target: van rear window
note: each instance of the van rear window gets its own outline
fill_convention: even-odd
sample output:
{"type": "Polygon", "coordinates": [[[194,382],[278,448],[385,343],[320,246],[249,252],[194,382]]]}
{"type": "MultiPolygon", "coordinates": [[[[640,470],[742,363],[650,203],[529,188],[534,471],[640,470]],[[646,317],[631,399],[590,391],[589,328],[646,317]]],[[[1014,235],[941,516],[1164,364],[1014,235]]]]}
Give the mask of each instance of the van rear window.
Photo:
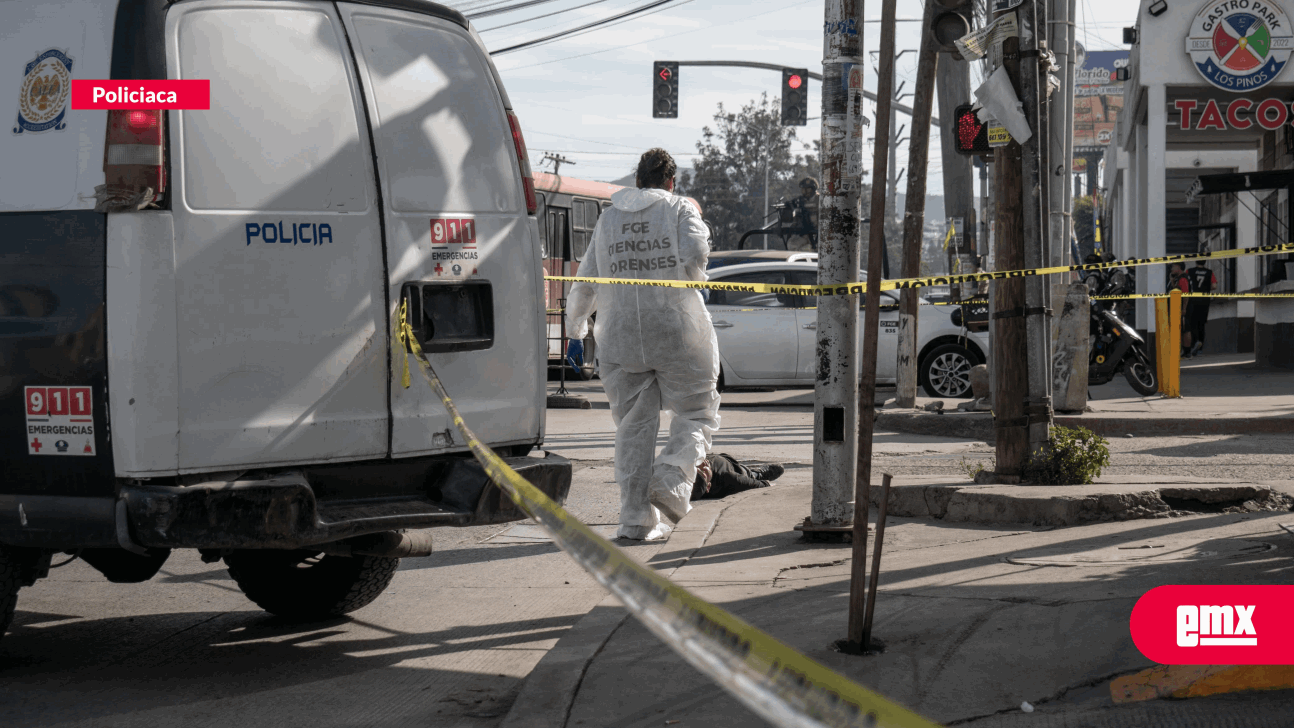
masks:
{"type": "Polygon", "coordinates": [[[362,211],[368,207],[365,179],[366,163],[362,155],[356,105],[352,98],[344,53],[334,22],[323,12],[301,9],[214,8],[189,12],[180,24],[178,45],[182,78],[211,79],[210,111],[182,113],[184,154],[184,197],[190,208],[211,210],[362,211]]]}
{"type": "Polygon", "coordinates": [[[352,16],[377,110],[379,159],[390,186],[390,208],[399,212],[443,211],[478,212],[515,212],[521,209],[521,189],[514,167],[515,152],[500,98],[481,54],[457,26],[428,18],[393,19],[357,12],[352,16]]]}

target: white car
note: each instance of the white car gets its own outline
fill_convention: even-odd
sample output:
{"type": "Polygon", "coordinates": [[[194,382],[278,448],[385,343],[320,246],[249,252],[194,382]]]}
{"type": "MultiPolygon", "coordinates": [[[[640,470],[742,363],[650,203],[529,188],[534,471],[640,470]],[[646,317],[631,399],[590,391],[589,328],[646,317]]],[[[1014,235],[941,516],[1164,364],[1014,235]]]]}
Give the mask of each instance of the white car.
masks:
{"type": "MultiPolygon", "coordinates": [[[[818,320],[813,296],[709,290],[704,293],[718,337],[721,359],[720,387],[813,385],[818,320]]],[[[957,306],[934,306],[923,301],[918,310],[918,374],[920,383],[930,397],[958,398],[970,396],[969,368],[986,361],[989,334],[966,331],[960,324],[961,309],[957,306]]],[[[817,285],[816,263],[779,261],[732,265],[709,269],[711,282],[817,285]]],[[[895,383],[897,365],[898,291],[882,291],[876,380],[880,383],[895,383]]]]}

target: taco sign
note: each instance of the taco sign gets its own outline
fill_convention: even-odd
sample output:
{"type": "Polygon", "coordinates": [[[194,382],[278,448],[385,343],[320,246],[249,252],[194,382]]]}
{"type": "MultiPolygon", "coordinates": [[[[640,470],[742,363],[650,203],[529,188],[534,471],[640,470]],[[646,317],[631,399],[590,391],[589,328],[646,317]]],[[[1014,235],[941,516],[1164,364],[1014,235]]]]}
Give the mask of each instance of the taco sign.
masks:
{"type": "Polygon", "coordinates": [[[1200,131],[1209,130],[1245,130],[1256,127],[1266,130],[1274,130],[1290,123],[1294,116],[1288,103],[1279,99],[1271,98],[1257,102],[1243,97],[1221,105],[1215,100],[1178,99],[1172,104],[1180,116],[1179,129],[1200,131]]]}
{"type": "Polygon", "coordinates": [[[1192,21],[1186,43],[1186,50],[1199,73],[1212,85],[1223,90],[1239,93],[1253,91],[1273,82],[1285,67],[1294,49],[1294,37],[1289,19],[1280,4],[1265,0],[1225,0],[1205,4],[1192,21]]]}

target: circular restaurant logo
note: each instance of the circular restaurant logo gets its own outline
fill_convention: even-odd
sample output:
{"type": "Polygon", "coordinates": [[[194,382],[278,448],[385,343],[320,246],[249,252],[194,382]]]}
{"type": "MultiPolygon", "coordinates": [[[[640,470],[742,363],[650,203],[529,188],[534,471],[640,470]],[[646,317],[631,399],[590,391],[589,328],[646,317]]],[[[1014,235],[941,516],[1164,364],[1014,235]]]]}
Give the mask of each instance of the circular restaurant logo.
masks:
{"type": "Polygon", "coordinates": [[[1252,91],[1273,82],[1286,65],[1294,48],[1294,41],[1289,20],[1282,8],[1275,3],[1256,0],[1226,0],[1206,4],[1193,19],[1187,41],[1187,50],[1200,74],[1211,84],[1221,89],[1238,93],[1252,91]]]}

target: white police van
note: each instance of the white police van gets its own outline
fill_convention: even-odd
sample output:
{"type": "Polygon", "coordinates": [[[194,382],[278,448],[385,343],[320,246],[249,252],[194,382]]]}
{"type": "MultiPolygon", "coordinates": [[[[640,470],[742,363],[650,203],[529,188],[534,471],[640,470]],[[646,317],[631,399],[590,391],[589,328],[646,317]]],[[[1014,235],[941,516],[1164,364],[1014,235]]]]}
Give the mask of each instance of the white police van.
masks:
{"type": "Polygon", "coordinates": [[[10,0],[0,4],[0,104],[15,122],[0,132],[0,603],[0,634],[12,616],[18,588],[44,576],[54,552],[76,554],[116,582],[146,581],[175,548],[199,549],[209,563],[223,558],[244,593],[271,613],[300,616],[338,615],[369,603],[390,582],[400,557],[430,554],[429,527],[497,523],[523,517],[474,462],[440,401],[415,371],[411,388],[402,387],[393,322],[403,300],[417,335],[470,427],[527,478],[560,502],[570,486],[570,462],[542,451],[545,393],[541,258],[533,186],[519,125],[483,43],[459,12],[422,0],[298,1],[294,0],[10,0]],[[126,81],[165,79],[210,80],[210,109],[205,111],[73,110],[68,87],[76,79],[126,81]]]}

